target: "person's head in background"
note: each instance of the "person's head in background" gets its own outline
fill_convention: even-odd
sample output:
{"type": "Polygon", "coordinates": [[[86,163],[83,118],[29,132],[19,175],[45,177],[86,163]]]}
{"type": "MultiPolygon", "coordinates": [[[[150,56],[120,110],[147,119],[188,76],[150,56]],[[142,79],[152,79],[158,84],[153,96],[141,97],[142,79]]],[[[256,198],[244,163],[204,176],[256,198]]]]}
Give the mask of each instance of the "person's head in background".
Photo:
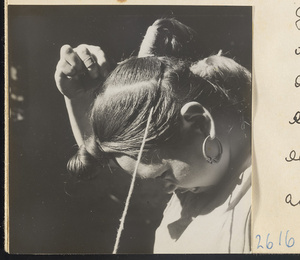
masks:
{"type": "Polygon", "coordinates": [[[175,58],[163,57],[156,57],[132,58],[119,64],[105,82],[102,90],[98,95],[92,108],[91,119],[93,127],[93,134],[79,150],[76,156],[70,160],[69,165],[70,170],[82,176],[107,159],[114,159],[127,173],[132,173],[135,165],[137,155],[141,145],[150,109],[154,107],[142,160],[138,170],[138,176],[145,178],[160,178],[164,180],[166,191],[171,192],[176,189],[192,189],[196,191],[201,191],[217,184],[228,171],[241,171],[249,166],[250,150],[251,86],[251,74],[243,67],[231,59],[216,55],[192,64],[175,58]]]}

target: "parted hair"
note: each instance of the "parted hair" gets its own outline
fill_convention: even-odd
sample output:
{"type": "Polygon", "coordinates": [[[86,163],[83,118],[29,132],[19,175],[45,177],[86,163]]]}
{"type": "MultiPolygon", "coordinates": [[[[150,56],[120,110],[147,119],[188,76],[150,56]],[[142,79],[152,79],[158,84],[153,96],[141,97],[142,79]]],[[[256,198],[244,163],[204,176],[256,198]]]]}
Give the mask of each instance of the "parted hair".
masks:
{"type": "Polygon", "coordinates": [[[158,151],[174,144],[179,141],[180,122],[179,117],[181,108],[186,102],[196,101],[203,105],[213,115],[223,115],[230,118],[236,115],[250,124],[251,112],[251,74],[243,67],[230,58],[216,55],[194,63],[171,57],[159,57],[153,56],[137,58],[133,57],[119,64],[109,76],[95,99],[90,116],[93,132],[91,136],[87,138],[74,157],[70,159],[68,166],[69,170],[82,178],[89,178],[97,166],[104,164],[111,158],[118,154],[125,154],[135,158],[140,148],[150,110],[153,106],[153,113],[146,142],[144,153],[158,151]]]}

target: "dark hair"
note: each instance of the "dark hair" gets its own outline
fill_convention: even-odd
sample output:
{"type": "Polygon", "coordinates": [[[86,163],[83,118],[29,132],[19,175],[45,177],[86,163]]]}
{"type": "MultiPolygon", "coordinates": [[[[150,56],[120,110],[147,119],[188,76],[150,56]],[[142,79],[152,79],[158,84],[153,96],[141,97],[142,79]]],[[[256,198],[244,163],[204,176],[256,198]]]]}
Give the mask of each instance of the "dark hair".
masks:
{"type": "Polygon", "coordinates": [[[140,48],[138,57],[152,56],[167,56],[180,58],[187,59],[194,61],[199,59],[199,54],[202,47],[201,42],[198,35],[194,30],[182,23],[173,18],[163,18],[155,21],[152,26],[148,27],[148,29],[140,48]]]}
{"type": "MultiPolygon", "coordinates": [[[[191,71],[207,81],[212,85],[216,92],[220,92],[230,104],[228,104],[221,102],[215,104],[215,109],[219,108],[222,109],[224,113],[238,113],[242,121],[249,125],[251,124],[251,110],[252,90],[251,83],[252,85],[251,74],[247,69],[240,65],[232,59],[219,55],[214,55],[194,63],[191,67],[191,71]]],[[[211,105],[210,105],[213,110],[212,103],[211,105]]]]}
{"type": "Polygon", "coordinates": [[[104,84],[102,91],[98,93],[91,112],[91,122],[93,126],[93,135],[85,143],[85,153],[80,149],[78,154],[70,160],[70,170],[80,173],[84,172],[98,160],[101,164],[112,155],[121,154],[126,154],[133,157],[137,156],[143,137],[150,108],[154,108],[144,151],[160,150],[167,146],[172,145],[179,140],[180,121],[179,117],[181,106],[190,101],[198,101],[213,114],[222,113],[244,117],[250,109],[250,97],[245,98],[244,94],[249,92],[251,77],[249,72],[231,59],[219,56],[213,56],[192,65],[188,62],[176,58],[156,57],[132,58],[123,62],[113,71],[104,84]],[[95,159],[86,159],[87,153],[95,159]],[[240,109],[242,103],[247,112],[240,109]]]}

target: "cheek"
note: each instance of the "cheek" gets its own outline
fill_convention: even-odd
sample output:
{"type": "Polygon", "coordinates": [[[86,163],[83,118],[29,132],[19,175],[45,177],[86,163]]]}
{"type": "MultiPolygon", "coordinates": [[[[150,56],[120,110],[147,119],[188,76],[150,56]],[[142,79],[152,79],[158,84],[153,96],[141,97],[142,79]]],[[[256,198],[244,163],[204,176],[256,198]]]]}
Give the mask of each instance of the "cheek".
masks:
{"type": "Polygon", "coordinates": [[[168,160],[168,162],[172,169],[173,174],[179,186],[181,186],[187,188],[191,187],[196,180],[199,176],[199,172],[201,168],[200,158],[202,158],[194,151],[192,151],[191,147],[182,147],[182,149],[174,150],[170,151],[170,157],[168,160]]]}
{"type": "Polygon", "coordinates": [[[199,167],[194,167],[196,166],[189,163],[181,161],[172,161],[170,164],[172,168],[173,174],[178,183],[178,185],[184,187],[188,188],[193,186],[196,182],[199,183],[201,178],[201,174],[199,170],[199,167]]]}
{"type": "Polygon", "coordinates": [[[213,183],[211,179],[212,175],[212,169],[211,169],[209,164],[203,159],[196,157],[192,157],[184,161],[180,160],[169,162],[172,166],[172,168],[174,176],[178,182],[178,185],[183,187],[184,188],[200,187],[209,186],[213,183]]]}

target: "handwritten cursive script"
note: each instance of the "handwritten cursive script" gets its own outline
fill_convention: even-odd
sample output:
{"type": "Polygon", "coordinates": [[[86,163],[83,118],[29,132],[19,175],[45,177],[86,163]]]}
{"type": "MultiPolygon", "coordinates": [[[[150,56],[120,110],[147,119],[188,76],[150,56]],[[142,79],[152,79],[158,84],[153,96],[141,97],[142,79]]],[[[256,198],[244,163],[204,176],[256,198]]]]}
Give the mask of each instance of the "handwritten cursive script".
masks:
{"type": "Polygon", "coordinates": [[[300,85],[299,81],[300,79],[300,75],[298,75],[295,80],[295,86],[297,89],[300,85]]]}
{"type": "Polygon", "coordinates": [[[300,200],[297,202],[293,201],[292,199],[293,199],[291,194],[288,194],[285,199],[285,201],[288,205],[289,204],[294,207],[300,205],[300,200]]]}
{"type": "Polygon", "coordinates": [[[300,155],[297,159],[297,154],[295,150],[292,150],[289,155],[289,156],[284,159],[288,162],[296,161],[300,161],[300,155]]]}
{"type": "MultiPolygon", "coordinates": [[[[297,29],[300,30],[300,19],[298,19],[295,23],[297,29]]],[[[300,18],[300,7],[298,8],[297,8],[296,12],[296,16],[300,18]]]]}
{"type": "Polygon", "coordinates": [[[290,124],[294,124],[295,123],[300,124],[300,111],[298,111],[293,118],[294,121],[293,122],[289,121],[290,124]]]}

